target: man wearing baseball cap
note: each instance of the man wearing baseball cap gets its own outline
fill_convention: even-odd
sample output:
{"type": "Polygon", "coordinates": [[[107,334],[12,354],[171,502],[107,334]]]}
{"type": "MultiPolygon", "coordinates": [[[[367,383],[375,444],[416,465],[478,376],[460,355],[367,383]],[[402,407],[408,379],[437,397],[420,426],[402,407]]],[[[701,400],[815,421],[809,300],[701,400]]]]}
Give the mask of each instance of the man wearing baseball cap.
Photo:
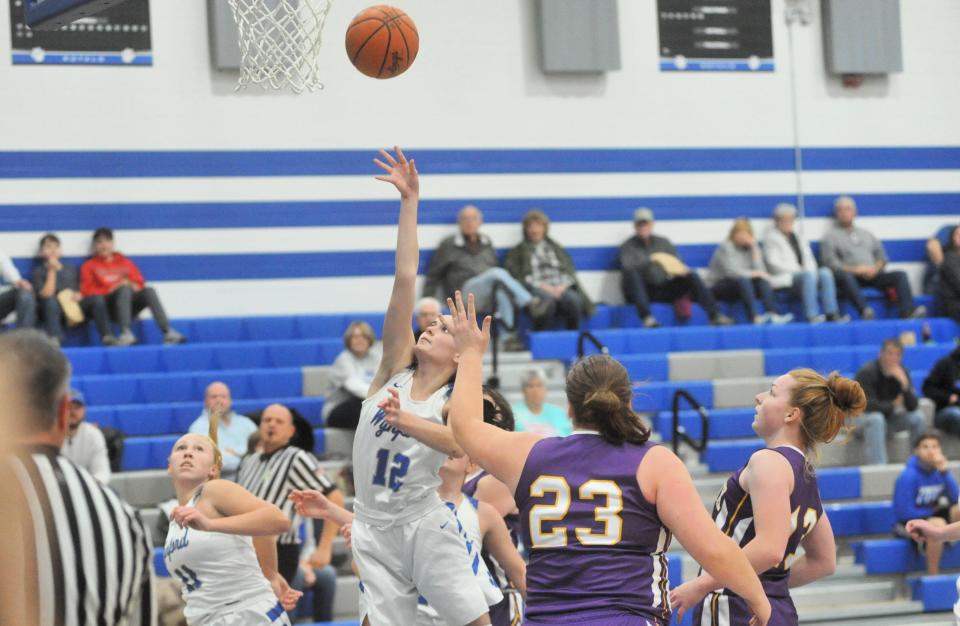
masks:
{"type": "Polygon", "coordinates": [[[84,394],[76,389],[71,389],[69,393],[70,397],[69,430],[61,450],[62,454],[74,463],[90,472],[100,483],[105,485],[109,483],[111,473],[108,453],[104,436],[99,428],[85,421],[86,413],[86,406],[84,394]]]}
{"type": "Polygon", "coordinates": [[[625,300],[635,306],[644,326],[650,328],[659,326],[659,321],[651,314],[650,301],[674,302],[687,297],[701,305],[709,316],[710,323],[716,325],[729,325],[734,321],[721,313],[714,298],[698,274],[683,263],[672,243],[668,239],[653,234],[654,212],[646,207],[639,207],[634,213],[635,235],[623,243],[620,249],[619,258],[622,270],[622,287],[625,300]]]}

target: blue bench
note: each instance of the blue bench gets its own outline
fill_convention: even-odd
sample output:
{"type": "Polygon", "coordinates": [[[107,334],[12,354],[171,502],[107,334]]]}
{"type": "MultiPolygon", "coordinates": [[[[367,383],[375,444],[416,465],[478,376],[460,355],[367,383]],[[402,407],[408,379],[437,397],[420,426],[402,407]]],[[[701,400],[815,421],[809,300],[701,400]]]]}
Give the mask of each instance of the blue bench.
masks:
{"type": "MultiPolygon", "coordinates": [[[[754,436],[752,425],[756,411],[752,408],[714,409],[709,411],[710,425],[710,439],[718,439],[745,438],[754,436]]],[[[702,434],[700,414],[693,410],[681,410],[679,416],[681,425],[691,437],[699,438],[702,434]]],[[[672,441],[672,411],[662,411],[653,418],[653,428],[660,433],[663,441],[672,441]]]]}
{"type": "MultiPolygon", "coordinates": [[[[882,574],[901,573],[924,570],[926,567],[925,558],[917,552],[909,540],[896,538],[868,540],[851,543],[856,563],[863,564],[868,574],[882,574]]],[[[945,547],[941,561],[941,568],[950,569],[960,568],[960,545],[955,544],[945,547]]]]}
{"type": "Polygon", "coordinates": [[[870,502],[838,503],[825,505],[824,509],[829,517],[835,536],[840,537],[879,534],[890,534],[896,521],[891,501],[872,501],[870,502]]]}
{"type": "Polygon", "coordinates": [[[911,589],[911,596],[914,601],[921,601],[925,612],[947,611],[952,609],[958,598],[956,574],[947,574],[945,575],[930,575],[908,578],[908,583],[911,589]]]}

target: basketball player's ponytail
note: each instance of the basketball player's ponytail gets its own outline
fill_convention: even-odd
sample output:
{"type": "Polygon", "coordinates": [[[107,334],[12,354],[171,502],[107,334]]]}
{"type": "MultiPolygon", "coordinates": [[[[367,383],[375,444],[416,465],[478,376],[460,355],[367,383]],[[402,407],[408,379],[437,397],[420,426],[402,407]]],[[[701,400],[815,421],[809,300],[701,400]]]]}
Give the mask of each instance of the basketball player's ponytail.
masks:
{"type": "Polygon", "coordinates": [[[569,372],[566,383],[566,395],[573,410],[575,426],[598,431],[607,442],[618,445],[625,443],[644,444],[651,435],[632,408],[633,392],[628,373],[618,361],[606,355],[594,355],[578,361],[569,372]]]}
{"type": "Polygon", "coordinates": [[[218,429],[220,414],[219,410],[210,410],[209,417],[208,438],[211,440],[214,459],[214,463],[217,469],[218,476],[222,470],[223,464],[222,454],[218,445],[218,429]]]}
{"type": "Polygon", "coordinates": [[[801,409],[803,413],[801,428],[807,449],[813,449],[817,444],[830,442],[845,429],[847,419],[862,413],[866,406],[866,398],[863,390],[859,383],[834,372],[826,378],[811,369],[795,369],[788,373],[797,382],[792,392],[791,404],[801,409]]]}

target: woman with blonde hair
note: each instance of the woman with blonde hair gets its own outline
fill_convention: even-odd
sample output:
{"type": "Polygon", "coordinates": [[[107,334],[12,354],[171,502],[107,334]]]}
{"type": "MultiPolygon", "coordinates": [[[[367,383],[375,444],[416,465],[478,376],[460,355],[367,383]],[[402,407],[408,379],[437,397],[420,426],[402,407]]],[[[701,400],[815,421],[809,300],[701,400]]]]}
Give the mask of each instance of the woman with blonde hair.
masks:
{"type": "Polygon", "coordinates": [[[235,483],[220,479],[222,456],[216,441],[218,420],[212,417],[209,435],[186,434],[175,443],[168,462],[168,473],[172,476],[179,506],[173,510],[164,548],[164,559],[167,568],[181,583],[185,604],[184,615],[189,626],[269,625],[290,624],[284,609],[292,609],[302,594],[292,590],[277,571],[276,536],[289,530],[289,520],[277,507],[257,498],[235,483]]]}
{"type": "MultiPolygon", "coordinates": [[[[816,477],[809,460],[819,444],[832,441],[843,428],[848,419],[861,413],[866,405],[866,397],[859,383],[834,373],[825,378],[811,369],[795,369],[777,378],[768,390],[757,395],[754,431],[766,442],[766,448],[753,454],[746,465],[732,475],[721,490],[714,505],[713,515],[716,526],[740,545],[757,572],[772,608],[770,625],[791,626],[798,624],[798,617],[788,590],[833,574],[836,566],[836,550],[833,532],[822,505],[816,477]],[[800,545],[805,549],[802,557],[795,556],[800,545]]],[[[712,624],[724,615],[729,626],[746,626],[750,618],[749,608],[738,594],[706,572],[671,591],[671,605],[682,613],[694,608],[693,622],[699,624],[708,614],[712,624]]]]}
{"type": "Polygon", "coordinates": [[[330,427],[356,430],[363,402],[379,366],[382,355],[382,346],[378,343],[372,328],[367,322],[360,320],[351,323],[343,333],[344,350],[338,355],[331,368],[329,376],[333,390],[326,399],[322,413],[325,424],[330,427]]]}
{"type": "Polygon", "coordinates": [[[727,239],[718,246],[710,261],[709,268],[709,280],[716,298],[727,301],[741,301],[746,309],[748,320],[755,324],[767,323],[782,324],[792,321],[793,314],[779,314],[775,296],[770,284],[770,276],[767,272],[749,220],[742,217],[735,220],[727,239]],[[757,309],[756,297],[763,302],[765,313],[760,314],[757,309]]]}

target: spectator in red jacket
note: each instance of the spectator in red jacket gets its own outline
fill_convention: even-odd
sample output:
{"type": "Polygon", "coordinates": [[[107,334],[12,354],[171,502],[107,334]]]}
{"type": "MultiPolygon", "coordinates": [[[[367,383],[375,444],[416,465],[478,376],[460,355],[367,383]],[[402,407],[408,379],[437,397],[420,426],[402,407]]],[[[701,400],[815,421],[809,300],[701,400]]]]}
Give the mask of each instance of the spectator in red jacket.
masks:
{"type": "Polygon", "coordinates": [[[114,249],[114,237],[111,229],[102,226],[93,233],[93,255],[82,264],[80,274],[81,292],[84,297],[100,295],[105,297],[113,319],[121,327],[121,333],[117,339],[118,345],[130,345],[138,341],[130,328],[133,319],[145,308],[149,308],[155,321],[163,333],[165,343],[181,343],[185,341],[184,336],[171,327],[164,309],[154,289],[146,285],[143,277],[137,266],[129,259],[114,249]]]}

